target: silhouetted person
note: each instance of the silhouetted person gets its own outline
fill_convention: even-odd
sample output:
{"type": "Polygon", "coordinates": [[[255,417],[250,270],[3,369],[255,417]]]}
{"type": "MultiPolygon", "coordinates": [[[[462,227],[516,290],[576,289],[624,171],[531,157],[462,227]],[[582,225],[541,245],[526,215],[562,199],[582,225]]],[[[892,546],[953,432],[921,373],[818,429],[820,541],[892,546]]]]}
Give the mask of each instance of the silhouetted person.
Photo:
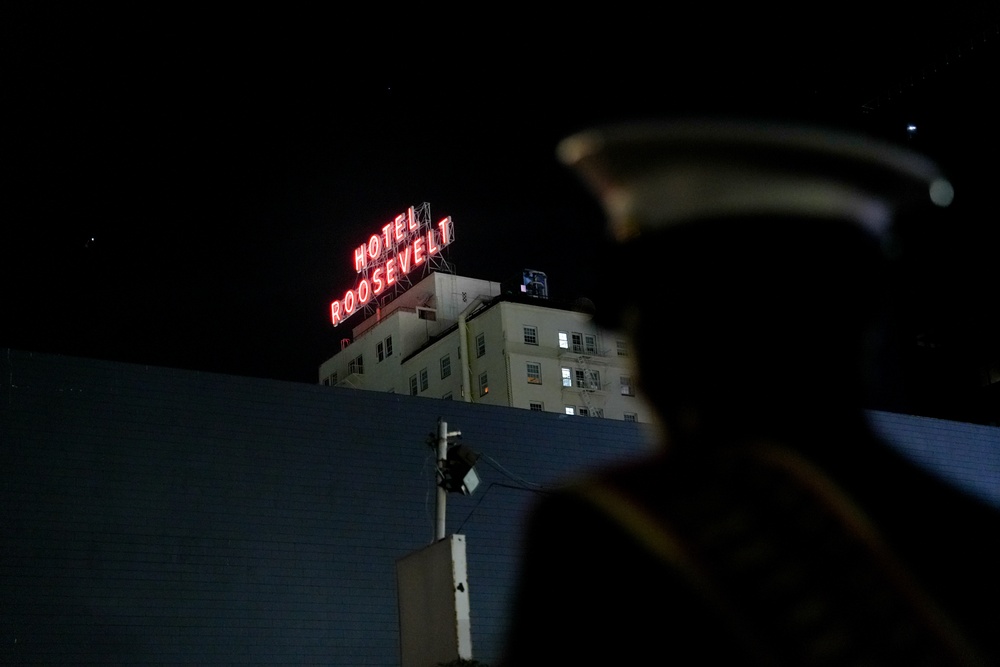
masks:
{"type": "Polygon", "coordinates": [[[587,181],[604,208],[617,252],[616,303],[597,302],[597,322],[631,336],[639,386],[658,416],[661,448],[649,458],[604,471],[544,497],[531,515],[503,666],[601,664],[798,665],[953,665],[997,663],[1000,631],[1000,521],[997,510],[911,463],[871,431],[864,412],[872,330],[887,281],[883,249],[893,221],[950,202],[951,188],[928,159],[862,137],[793,126],[710,121],[612,127],[571,137],[560,145],[560,157],[587,181]]]}

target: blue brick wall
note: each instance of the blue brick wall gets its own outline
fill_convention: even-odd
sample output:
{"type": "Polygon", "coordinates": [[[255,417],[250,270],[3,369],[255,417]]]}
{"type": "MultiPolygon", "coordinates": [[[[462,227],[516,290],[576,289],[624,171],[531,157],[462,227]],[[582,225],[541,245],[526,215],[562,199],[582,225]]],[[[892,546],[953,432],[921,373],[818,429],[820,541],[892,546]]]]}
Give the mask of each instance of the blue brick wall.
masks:
{"type": "Polygon", "coordinates": [[[902,452],[921,465],[933,470],[956,485],[994,505],[1000,506],[1000,427],[965,423],[926,417],[871,411],[868,415],[873,428],[887,440],[898,445],[902,452]]]}
{"type": "Polygon", "coordinates": [[[496,656],[517,555],[518,524],[538,488],[552,485],[559,478],[645,448],[641,425],[406,396],[210,374],[0,349],[0,466],[0,532],[0,664],[251,664],[399,665],[395,560],[430,543],[435,528],[434,450],[426,443],[441,417],[484,457],[477,467],[483,483],[473,496],[448,496],[448,532],[466,534],[475,657],[488,662],[496,656]]]}
{"type": "MultiPolygon", "coordinates": [[[[487,663],[497,658],[520,548],[520,524],[536,495],[567,477],[646,450],[649,434],[644,425],[408,396],[193,372],[3,349],[0,370],[0,664],[189,664],[394,666],[399,664],[395,561],[432,541],[435,524],[434,450],[428,443],[440,417],[483,457],[477,466],[482,482],[473,496],[448,495],[447,532],[466,535],[474,656],[487,663]]],[[[1000,429],[874,412],[875,425],[914,456],[976,492],[995,499],[1000,479],[1000,429]]]]}

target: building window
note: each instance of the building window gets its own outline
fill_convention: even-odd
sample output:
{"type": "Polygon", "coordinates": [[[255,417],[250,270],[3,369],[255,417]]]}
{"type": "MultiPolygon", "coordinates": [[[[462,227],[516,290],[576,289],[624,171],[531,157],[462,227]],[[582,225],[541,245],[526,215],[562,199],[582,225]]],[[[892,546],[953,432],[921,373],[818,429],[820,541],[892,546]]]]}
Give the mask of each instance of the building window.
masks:
{"type": "Polygon", "coordinates": [[[561,369],[562,381],[562,387],[572,387],[572,372],[570,368],[565,368],[565,367],[561,369]]]}
{"type": "Polygon", "coordinates": [[[576,410],[575,406],[565,406],[565,414],[570,415],[574,415],[576,410]]]}
{"type": "Polygon", "coordinates": [[[417,395],[418,391],[417,376],[412,374],[409,379],[410,395],[417,395]]]}
{"type": "Polygon", "coordinates": [[[626,342],[621,340],[616,341],[617,351],[617,357],[628,357],[629,355],[628,347],[626,342]]]}
{"type": "Polygon", "coordinates": [[[575,381],[576,387],[589,390],[596,390],[601,389],[599,371],[594,370],[576,369],[575,374],[575,381]]]}
{"type": "Polygon", "coordinates": [[[480,396],[485,396],[489,392],[487,372],[484,372],[479,375],[479,390],[480,396]]]}
{"type": "Polygon", "coordinates": [[[476,344],[476,351],[477,359],[481,357],[486,353],[485,338],[485,333],[481,333],[476,336],[475,342],[476,344]]]}
{"type": "Polygon", "coordinates": [[[598,350],[597,345],[597,336],[593,334],[584,334],[576,332],[569,334],[560,331],[559,338],[559,346],[565,349],[572,348],[573,352],[580,353],[597,354],[598,350]]]}
{"type": "Polygon", "coordinates": [[[338,382],[338,373],[333,373],[326,379],[325,383],[329,386],[335,386],[338,382]]]}
{"type": "Polygon", "coordinates": [[[428,380],[428,373],[427,368],[424,368],[419,371],[419,377],[420,391],[422,392],[427,390],[429,385],[428,380]]]}
{"type": "Polygon", "coordinates": [[[442,379],[449,377],[451,372],[450,361],[450,355],[446,355],[441,358],[440,363],[440,371],[442,379]]]}
{"type": "Polygon", "coordinates": [[[538,345],[537,328],[533,326],[528,326],[526,325],[523,327],[524,343],[532,345],[538,345]]]}
{"type": "Polygon", "coordinates": [[[348,364],[348,369],[350,374],[359,374],[359,375],[364,373],[363,360],[363,355],[359,355],[356,359],[350,360],[348,364]]]}
{"type": "Polygon", "coordinates": [[[624,421],[627,422],[636,422],[638,421],[637,414],[633,413],[624,413],[624,421]]]}
{"type": "Polygon", "coordinates": [[[527,381],[531,384],[542,384],[541,367],[540,363],[534,362],[527,362],[527,381]]]}
{"type": "Polygon", "coordinates": [[[392,338],[390,336],[385,338],[384,342],[381,341],[376,344],[376,352],[378,361],[380,362],[392,355],[392,338]]]}
{"type": "Polygon", "coordinates": [[[543,403],[539,402],[533,402],[535,401],[529,403],[529,409],[533,411],[544,411],[543,403]]]}
{"type": "Polygon", "coordinates": [[[595,370],[587,370],[587,388],[591,390],[601,390],[601,381],[599,371],[595,370]]]}
{"type": "Polygon", "coordinates": [[[577,414],[580,416],[589,416],[589,410],[586,406],[582,406],[578,408],[577,414]]]}
{"type": "Polygon", "coordinates": [[[620,376],[620,387],[621,395],[626,396],[635,396],[635,391],[633,386],[631,376],[620,376]]]}

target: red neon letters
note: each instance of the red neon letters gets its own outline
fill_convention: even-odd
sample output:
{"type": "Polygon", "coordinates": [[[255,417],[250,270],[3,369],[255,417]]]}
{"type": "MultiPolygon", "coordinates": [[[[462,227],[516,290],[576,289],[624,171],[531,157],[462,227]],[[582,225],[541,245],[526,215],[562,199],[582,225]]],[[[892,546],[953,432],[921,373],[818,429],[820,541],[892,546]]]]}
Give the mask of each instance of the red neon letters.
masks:
{"type": "Polygon", "coordinates": [[[428,223],[421,224],[416,218],[414,208],[410,207],[406,214],[401,214],[353,251],[354,269],[362,276],[355,288],[347,291],[342,299],[331,302],[331,321],[335,327],[346,319],[415,268],[422,266],[428,258],[437,254],[451,242],[451,218],[447,217],[438,222],[435,228],[428,223]]]}

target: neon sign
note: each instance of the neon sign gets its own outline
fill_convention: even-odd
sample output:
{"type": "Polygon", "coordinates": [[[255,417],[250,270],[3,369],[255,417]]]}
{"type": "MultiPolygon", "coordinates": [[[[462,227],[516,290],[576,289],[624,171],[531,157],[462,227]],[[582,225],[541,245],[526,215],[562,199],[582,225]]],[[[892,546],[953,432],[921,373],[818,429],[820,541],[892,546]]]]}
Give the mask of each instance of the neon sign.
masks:
{"type": "Polygon", "coordinates": [[[372,299],[399,285],[401,280],[414,269],[423,266],[453,240],[453,224],[450,216],[444,218],[435,224],[430,223],[429,217],[419,216],[412,205],[405,213],[398,215],[353,251],[353,266],[360,277],[355,287],[345,292],[343,298],[332,302],[330,308],[332,325],[335,327],[368,304],[372,299]]]}

